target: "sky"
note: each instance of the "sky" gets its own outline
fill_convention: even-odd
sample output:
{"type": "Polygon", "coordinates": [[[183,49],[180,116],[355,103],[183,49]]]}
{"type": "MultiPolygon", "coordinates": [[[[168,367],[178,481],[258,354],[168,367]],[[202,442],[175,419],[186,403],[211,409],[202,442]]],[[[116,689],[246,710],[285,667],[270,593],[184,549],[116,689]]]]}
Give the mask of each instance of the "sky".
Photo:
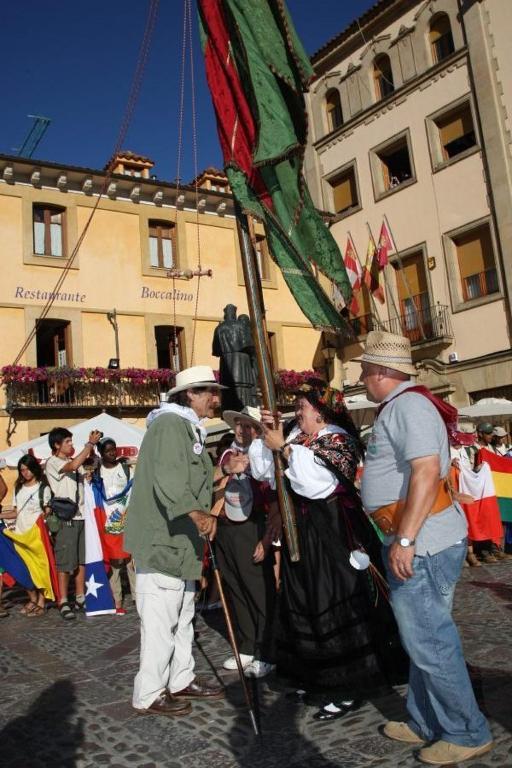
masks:
{"type": "MultiPolygon", "coordinates": [[[[34,155],[37,159],[98,169],[103,167],[112,154],[129,94],[149,6],[149,0],[19,0],[0,4],[3,64],[0,80],[2,95],[0,153],[15,154],[33,124],[27,115],[44,115],[52,121],[34,155]]],[[[177,174],[177,145],[184,0],[160,0],[158,16],[139,97],[123,148],[148,156],[155,161],[155,172],[162,180],[173,181],[177,174]]],[[[306,50],[311,54],[374,4],[376,0],[288,0],[288,7],[306,50]]],[[[204,73],[195,15],[193,33],[195,96],[197,120],[197,167],[199,171],[208,166],[222,167],[213,111],[204,73]]],[[[189,66],[186,79],[181,174],[184,183],[191,181],[195,174],[191,121],[191,79],[189,66]]]]}

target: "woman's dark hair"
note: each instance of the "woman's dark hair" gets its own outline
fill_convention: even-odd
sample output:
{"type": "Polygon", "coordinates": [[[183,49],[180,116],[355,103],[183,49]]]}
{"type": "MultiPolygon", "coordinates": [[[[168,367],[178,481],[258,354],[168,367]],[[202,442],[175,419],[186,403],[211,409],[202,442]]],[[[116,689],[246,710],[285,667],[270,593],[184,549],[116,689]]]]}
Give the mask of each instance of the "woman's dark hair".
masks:
{"type": "Polygon", "coordinates": [[[28,453],[20,458],[17,465],[18,472],[18,476],[15,482],[14,490],[17,494],[25,482],[21,474],[21,467],[24,466],[33,474],[37,481],[47,484],[46,477],[44,476],[42,468],[37,459],[28,453]]]}
{"type": "Polygon", "coordinates": [[[114,439],[110,438],[105,438],[101,440],[100,440],[98,444],[97,445],[98,450],[102,458],[107,448],[110,444],[117,448],[117,445],[114,439]]]}
{"type": "Polygon", "coordinates": [[[338,426],[345,430],[354,440],[356,443],[360,456],[364,456],[364,446],[359,437],[358,431],[345,406],[340,410],[336,412],[318,400],[322,394],[321,390],[313,389],[308,392],[297,392],[297,398],[303,397],[318,411],[326,423],[338,426]]]}

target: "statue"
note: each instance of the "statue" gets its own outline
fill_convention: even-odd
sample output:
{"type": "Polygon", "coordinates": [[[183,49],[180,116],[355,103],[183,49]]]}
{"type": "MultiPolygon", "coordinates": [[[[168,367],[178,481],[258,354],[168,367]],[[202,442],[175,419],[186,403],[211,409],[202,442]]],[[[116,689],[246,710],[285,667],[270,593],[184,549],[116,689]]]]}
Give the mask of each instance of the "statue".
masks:
{"type": "Polygon", "coordinates": [[[220,383],[229,388],[222,391],[222,410],[240,410],[246,405],[257,406],[257,399],[254,361],[255,357],[249,319],[236,318],[237,308],[229,303],[224,309],[224,320],[218,324],[215,330],[213,339],[212,354],[220,359],[220,383]]]}

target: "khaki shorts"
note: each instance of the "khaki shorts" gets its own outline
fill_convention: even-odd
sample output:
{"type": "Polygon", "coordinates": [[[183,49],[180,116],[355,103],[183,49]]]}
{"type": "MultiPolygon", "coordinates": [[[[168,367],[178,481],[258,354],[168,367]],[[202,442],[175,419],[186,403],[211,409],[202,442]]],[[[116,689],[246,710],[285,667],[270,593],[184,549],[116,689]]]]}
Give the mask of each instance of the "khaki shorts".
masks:
{"type": "Polygon", "coordinates": [[[85,533],[83,520],[74,520],[67,522],[61,520],[59,529],[55,535],[55,543],[54,550],[57,569],[60,572],[73,573],[79,565],[85,565],[85,533]]]}

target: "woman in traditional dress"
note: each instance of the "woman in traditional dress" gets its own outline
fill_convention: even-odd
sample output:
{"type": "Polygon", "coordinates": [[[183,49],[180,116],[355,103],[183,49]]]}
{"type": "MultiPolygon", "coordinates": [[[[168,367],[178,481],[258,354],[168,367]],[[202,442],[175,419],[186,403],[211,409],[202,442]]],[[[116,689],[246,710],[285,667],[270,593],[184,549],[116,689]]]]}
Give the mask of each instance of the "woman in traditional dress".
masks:
{"type": "Polygon", "coordinates": [[[278,647],[278,671],[298,680],[309,695],[309,700],[322,705],[313,718],[322,721],[333,720],[358,707],[362,698],[370,691],[397,680],[397,673],[406,673],[407,661],[399,641],[397,628],[386,595],[386,587],[381,575],[380,541],[372,524],[363,512],[354,480],[362,449],[356,430],[344,406],[342,393],[317,383],[313,386],[305,385],[298,394],[296,405],[297,426],[285,441],[282,428],[272,429],[270,413],[263,414],[266,424],[264,440],[254,440],[249,451],[253,476],[259,479],[272,477],[273,471],[272,451],[280,451],[287,465],[286,475],[294,500],[300,556],[300,561],[292,563],[284,537],[283,546],[278,647]]]}
{"type": "Polygon", "coordinates": [[[110,560],[111,571],[109,577],[117,615],[126,615],[126,610],[123,606],[123,598],[121,578],[122,569],[126,565],[132,599],[135,600],[135,575],[133,563],[130,554],[124,551],[124,527],[126,511],[132,484],[131,472],[127,462],[117,457],[117,444],[112,438],[106,437],[99,441],[98,446],[101,462],[91,478],[97,507],[103,508],[105,515],[102,537],[103,542],[110,560]]]}

